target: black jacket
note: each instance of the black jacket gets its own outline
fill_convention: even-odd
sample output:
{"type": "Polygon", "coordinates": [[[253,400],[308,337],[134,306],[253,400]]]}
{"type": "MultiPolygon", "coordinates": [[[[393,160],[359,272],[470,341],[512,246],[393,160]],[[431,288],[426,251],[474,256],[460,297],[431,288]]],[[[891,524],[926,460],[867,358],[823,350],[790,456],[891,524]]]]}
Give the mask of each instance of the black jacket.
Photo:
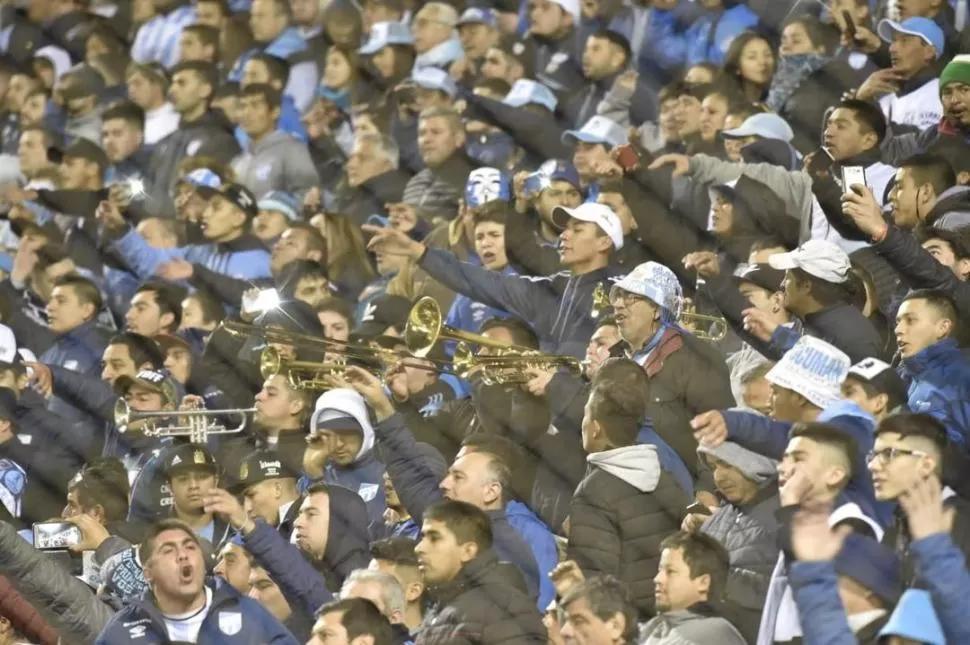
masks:
{"type": "Polygon", "coordinates": [[[685,509],[691,500],[672,475],[661,469],[655,446],[643,444],[590,454],[590,465],[586,476],[576,489],[570,512],[570,528],[567,557],[576,562],[586,575],[613,575],[626,583],[642,620],[655,614],[654,583],[661,553],[660,545],[666,537],[679,530],[685,509]]]}
{"type": "Polygon", "coordinates": [[[456,578],[448,583],[430,590],[435,604],[427,614],[423,626],[417,635],[415,645],[545,645],[546,631],[532,599],[519,589],[513,580],[509,580],[495,553],[488,551],[464,565],[456,578]]]}

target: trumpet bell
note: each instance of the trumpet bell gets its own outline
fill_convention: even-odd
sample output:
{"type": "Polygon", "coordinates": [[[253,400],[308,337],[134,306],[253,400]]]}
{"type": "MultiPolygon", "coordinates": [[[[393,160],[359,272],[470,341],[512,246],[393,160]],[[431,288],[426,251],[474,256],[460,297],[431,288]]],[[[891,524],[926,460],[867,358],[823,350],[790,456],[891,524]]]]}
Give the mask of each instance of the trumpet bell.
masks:
{"type": "Polygon", "coordinates": [[[278,350],[272,347],[266,347],[260,355],[260,373],[263,379],[267,380],[275,376],[280,373],[282,365],[282,358],[278,350]]]}
{"type": "Polygon", "coordinates": [[[124,399],[121,398],[116,401],[113,413],[114,423],[119,432],[123,434],[127,432],[130,418],[130,408],[128,404],[124,399]]]}
{"type": "Polygon", "coordinates": [[[611,306],[608,293],[603,283],[599,283],[594,289],[592,296],[592,308],[590,314],[593,319],[597,319],[601,317],[605,311],[609,309],[611,306]]]}
{"type": "Polygon", "coordinates": [[[429,354],[440,334],[442,329],[443,319],[441,310],[437,302],[432,297],[426,296],[418,300],[409,312],[404,335],[405,343],[409,351],[415,356],[423,358],[429,354]]]}

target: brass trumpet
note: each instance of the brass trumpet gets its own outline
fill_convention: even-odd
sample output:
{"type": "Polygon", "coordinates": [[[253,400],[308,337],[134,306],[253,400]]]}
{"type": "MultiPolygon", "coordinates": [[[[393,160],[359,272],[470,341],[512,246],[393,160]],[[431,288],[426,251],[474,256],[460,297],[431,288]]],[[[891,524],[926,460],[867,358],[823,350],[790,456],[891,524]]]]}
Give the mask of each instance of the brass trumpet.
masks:
{"type": "Polygon", "coordinates": [[[410,310],[404,334],[405,345],[414,356],[423,358],[428,355],[438,340],[462,341],[467,344],[506,350],[514,349],[523,353],[534,351],[530,348],[512,345],[493,340],[483,335],[456,329],[443,324],[443,317],[440,307],[434,298],[426,296],[419,299],[410,310]]]}
{"type": "Polygon", "coordinates": [[[295,390],[314,391],[326,390],[332,388],[327,377],[342,376],[347,367],[347,363],[342,361],[326,362],[299,361],[286,359],[274,347],[268,347],[260,354],[260,373],[265,380],[280,374],[284,374],[290,387],[295,390]]]}
{"type": "Polygon", "coordinates": [[[233,434],[241,432],[247,424],[247,415],[255,412],[255,408],[245,409],[210,410],[167,410],[146,412],[140,411],[132,411],[125,399],[119,399],[114,406],[114,422],[120,433],[124,434],[132,430],[131,425],[145,420],[149,422],[141,431],[147,437],[188,437],[192,443],[205,443],[208,436],[215,434],[233,434]],[[217,420],[224,416],[240,417],[238,425],[230,427],[217,420]],[[163,420],[169,420],[169,423],[154,423],[163,420]]]}
{"type": "Polygon", "coordinates": [[[728,326],[726,319],[721,316],[696,313],[696,307],[691,299],[685,297],[677,321],[681,326],[692,331],[698,339],[714,342],[719,342],[727,336],[728,326]]]}
{"type": "Polygon", "coordinates": [[[481,378],[485,384],[500,384],[504,385],[521,384],[528,382],[530,378],[524,370],[535,369],[564,368],[574,373],[580,373],[582,365],[580,361],[573,357],[547,354],[534,350],[522,352],[515,349],[499,350],[497,355],[476,355],[465,342],[458,342],[453,357],[453,363],[456,373],[463,378],[467,378],[473,371],[480,370],[481,378]]]}

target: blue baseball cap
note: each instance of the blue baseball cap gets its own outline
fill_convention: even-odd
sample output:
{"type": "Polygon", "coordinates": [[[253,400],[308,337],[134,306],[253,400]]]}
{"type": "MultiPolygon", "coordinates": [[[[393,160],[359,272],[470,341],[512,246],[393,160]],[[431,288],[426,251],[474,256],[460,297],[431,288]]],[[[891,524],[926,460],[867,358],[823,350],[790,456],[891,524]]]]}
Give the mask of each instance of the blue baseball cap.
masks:
{"type": "Polygon", "coordinates": [[[204,197],[208,197],[222,189],[224,184],[221,177],[213,171],[207,168],[199,168],[186,175],[183,180],[194,188],[198,193],[204,197]]]}
{"type": "Polygon", "coordinates": [[[557,99],[550,89],[538,82],[526,79],[519,79],[514,84],[502,101],[506,105],[514,107],[519,107],[530,104],[536,104],[544,107],[554,113],[558,103],[557,99]]]}
{"type": "Polygon", "coordinates": [[[722,131],[721,135],[725,138],[743,138],[751,136],[755,136],[767,139],[774,139],[789,142],[793,139],[794,133],[789,124],[779,115],[772,113],[759,113],[749,117],[738,127],[731,130],[722,131]]]}
{"type": "Polygon", "coordinates": [[[423,67],[413,72],[410,80],[414,83],[422,88],[441,91],[452,98],[456,96],[458,92],[457,85],[447,72],[435,67],[423,67]]]}
{"type": "Polygon", "coordinates": [[[468,24],[484,24],[496,29],[498,28],[498,19],[495,11],[489,8],[473,7],[465,10],[457,22],[456,27],[468,24]]]}
{"type": "Polygon", "coordinates": [[[578,171],[573,163],[567,160],[548,160],[541,165],[537,172],[542,174],[547,179],[543,183],[543,189],[549,185],[554,181],[564,181],[569,183],[581,191],[582,186],[578,171]]]}
{"type": "Polygon", "coordinates": [[[400,22],[385,21],[376,23],[372,26],[366,42],[357,52],[362,55],[371,55],[375,54],[385,47],[393,45],[413,45],[413,38],[409,26],[400,22]]]}
{"type": "Polygon", "coordinates": [[[483,167],[472,171],[469,175],[466,185],[464,199],[467,207],[478,207],[495,200],[510,201],[512,193],[510,179],[506,174],[495,168],[483,167]]]}
{"type": "Polygon", "coordinates": [[[578,141],[594,144],[603,144],[612,148],[627,143],[628,139],[627,133],[624,128],[612,120],[602,116],[594,116],[579,129],[566,131],[562,136],[562,143],[573,144],[578,141]]]}
{"type": "Polygon", "coordinates": [[[884,42],[891,42],[895,32],[918,37],[927,44],[935,48],[937,60],[943,55],[945,46],[945,37],[941,28],[931,19],[920,17],[912,17],[900,22],[884,19],[878,24],[877,33],[884,42]]]}
{"type": "Polygon", "coordinates": [[[260,211],[270,211],[282,213],[289,221],[297,221],[300,217],[300,211],[299,204],[295,197],[284,191],[270,191],[263,196],[258,202],[257,206],[260,211]]]}

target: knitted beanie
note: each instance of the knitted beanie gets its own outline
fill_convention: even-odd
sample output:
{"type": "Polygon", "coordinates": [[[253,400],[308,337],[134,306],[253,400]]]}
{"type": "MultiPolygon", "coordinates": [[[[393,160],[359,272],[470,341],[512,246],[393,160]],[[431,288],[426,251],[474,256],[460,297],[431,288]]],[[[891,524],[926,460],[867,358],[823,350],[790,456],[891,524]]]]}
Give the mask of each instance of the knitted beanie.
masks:
{"type": "Polygon", "coordinates": [[[939,78],[939,86],[941,91],[949,82],[959,82],[970,86],[970,54],[962,54],[954,57],[952,61],[946,65],[939,78]]]}

